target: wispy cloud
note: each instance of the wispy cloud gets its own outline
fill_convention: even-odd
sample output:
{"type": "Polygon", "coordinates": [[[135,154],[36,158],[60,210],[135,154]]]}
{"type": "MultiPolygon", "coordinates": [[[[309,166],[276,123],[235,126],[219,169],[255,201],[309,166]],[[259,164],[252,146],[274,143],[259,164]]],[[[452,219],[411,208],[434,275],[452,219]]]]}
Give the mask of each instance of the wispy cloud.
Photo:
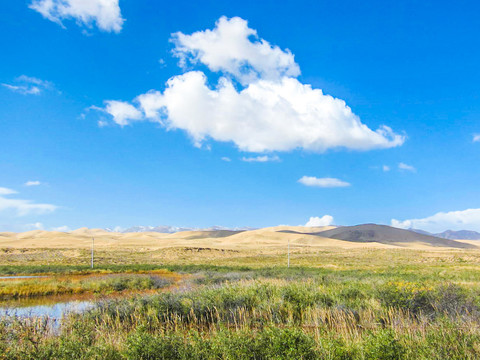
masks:
{"type": "Polygon", "coordinates": [[[0,196],[5,195],[9,195],[18,193],[18,192],[12,189],[1,187],[0,188],[0,196]]]}
{"type": "Polygon", "coordinates": [[[0,230],[1,232],[5,231],[12,232],[24,232],[36,230],[44,230],[44,226],[43,223],[39,222],[23,224],[19,223],[14,223],[10,222],[7,224],[0,224],[0,230]]]}
{"type": "Polygon", "coordinates": [[[63,232],[67,232],[71,231],[70,227],[69,227],[65,225],[64,226],[54,227],[50,230],[54,231],[63,232]]]}
{"type": "Polygon", "coordinates": [[[280,158],[276,155],[272,156],[264,155],[263,156],[249,157],[242,157],[242,159],[241,160],[245,162],[276,162],[280,161],[280,158]]]}
{"type": "Polygon", "coordinates": [[[38,230],[43,230],[44,228],[44,227],[43,223],[39,222],[35,222],[37,223],[26,224],[25,227],[25,231],[38,230]]]}
{"type": "Polygon", "coordinates": [[[33,0],[28,7],[40,13],[43,17],[64,27],[62,20],[74,19],[79,24],[91,28],[94,22],[101,31],[120,33],[124,20],[122,17],[118,0],[33,0]]]}
{"type": "Polygon", "coordinates": [[[41,182],[37,180],[33,181],[33,180],[30,181],[25,182],[25,184],[23,185],[28,186],[37,186],[41,185],[41,182]]]}
{"type": "Polygon", "coordinates": [[[98,120],[97,124],[100,128],[108,126],[110,124],[107,121],[103,120],[98,120]]]}
{"type": "Polygon", "coordinates": [[[402,162],[401,161],[398,165],[398,168],[401,170],[409,171],[414,172],[416,172],[416,168],[410,165],[406,164],[402,162]]]}
{"type": "Polygon", "coordinates": [[[386,172],[390,171],[391,169],[389,166],[385,165],[383,165],[382,168],[383,171],[386,172]]]}
{"type": "Polygon", "coordinates": [[[32,95],[30,94],[36,95],[40,94],[41,90],[37,87],[35,86],[31,86],[15,85],[2,83],[2,87],[3,86],[12,91],[26,95],[32,95]]]}
{"type": "Polygon", "coordinates": [[[225,157],[221,157],[221,160],[227,162],[231,162],[231,159],[229,157],[223,156],[225,157]]]}
{"type": "Polygon", "coordinates": [[[473,142],[480,142],[480,134],[474,134],[473,137],[473,142]]]}
{"type": "Polygon", "coordinates": [[[336,178],[320,178],[309,176],[304,176],[298,180],[298,182],[306,186],[317,187],[328,188],[343,187],[347,187],[351,186],[351,184],[347,182],[340,180],[336,178]]]}
{"type": "Polygon", "coordinates": [[[17,194],[17,191],[7,188],[0,187],[0,211],[12,210],[19,216],[23,216],[31,214],[41,214],[51,212],[57,209],[58,207],[52,204],[48,204],[36,203],[30,200],[27,200],[7,197],[10,195],[17,194]]]}
{"type": "Polygon", "coordinates": [[[12,91],[25,95],[40,95],[43,91],[53,89],[53,85],[51,82],[39,79],[34,77],[30,77],[25,75],[22,75],[16,78],[15,78],[14,82],[10,84],[2,83],[2,86],[12,91]]]}

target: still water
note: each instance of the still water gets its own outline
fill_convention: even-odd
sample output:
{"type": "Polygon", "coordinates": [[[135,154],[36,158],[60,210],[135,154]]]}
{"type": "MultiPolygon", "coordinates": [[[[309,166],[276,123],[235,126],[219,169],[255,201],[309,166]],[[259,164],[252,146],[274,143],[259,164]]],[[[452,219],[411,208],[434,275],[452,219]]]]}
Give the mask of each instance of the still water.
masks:
{"type": "MultiPolygon", "coordinates": [[[[91,293],[50,296],[46,296],[6,300],[0,300],[0,318],[7,316],[14,316],[24,318],[29,318],[46,317],[59,323],[66,313],[81,313],[93,308],[100,302],[113,298],[122,298],[151,293],[154,291],[159,291],[159,287],[158,289],[144,290],[106,295],[92,294],[91,293]]],[[[21,275],[17,276],[0,276],[0,280],[4,281],[20,279],[48,278],[52,276],[36,276],[21,275]]],[[[131,275],[142,277],[146,276],[155,277],[155,279],[163,279],[163,276],[158,274],[131,274],[131,275]]],[[[125,275],[123,274],[106,274],[95,276],[95,278],[111,278],[125,275]]],[[[90,275],[85,275],[84,278],[94,278],[90,275]]]]}
{"type": "MultiPolygon", "coordinates": [[[[91,301],[81,301],[77,300],[69,301],[63,301],[51,299],[37,299],[35,300],[19,300],[12,302],[0,302],[0,318],[4,316],[33,317],[48,317],[54,320],[60,320],[64,314],[72,312],[80,313],[93,307],[95,302],[91,301]]],[[[49,276],[31,276],[23,275],[21,276],[0,276],[0,280],[19,279],[44,278],[49,276]]]]}
{"type": "Polygon", "coordinates": [[[44,278],[49,276],[0,276],[0,279],[22,279],[39,278],[44,278]]]}
{"type": "Polygon", "coordinates": [[[92,308],[95,306],[95,302],[91,301],[85,301],[73,300],[75,301],[60,302],[47,304],[29,305],[25,306],[21,303],[11,304],[6,303],[4,304],[0,303],[0,318],[4,316],[33,317],[48,317],[54,320],[60,320],[64,314],[73,312],[80,313],[92,308]]]}

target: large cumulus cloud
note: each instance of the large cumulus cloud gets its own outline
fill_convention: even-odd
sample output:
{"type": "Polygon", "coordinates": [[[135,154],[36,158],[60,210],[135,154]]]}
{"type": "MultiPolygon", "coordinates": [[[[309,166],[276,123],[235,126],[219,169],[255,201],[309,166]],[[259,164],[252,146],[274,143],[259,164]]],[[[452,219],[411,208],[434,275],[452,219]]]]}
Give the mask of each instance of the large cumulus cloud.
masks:
{"type": "Polygon", "coordinates": [[[258,37],[257,32],[249,27],[246,21],[238,17],[230,19],[221,17],[213,30],[198,31],[188,36],[180,32],[173,35],[174,53],[179,58],[182,66],[201,63],[220,75],[218,82],[212,87],[207,76],[203,71],[189,71],[169,78],[163,91],[151,90],[135,98],[131,103],[107,100],[104,110],[111,115],[114,122],[122,126],[141,120],[161,123],[167,129],[181,129],[189,135],[197,146],[210,139],[223,142],[233,142],[241,151],[254,152],[288,151],[296,149],[319,152],[334,148],[345,148],[355,150],[365,150],[394,147],[403,144],[405,138],[385,125],[374,131],[363,123],[345,102],[299,81],[300,68],[289,50],[283,50],[258,37]]]}

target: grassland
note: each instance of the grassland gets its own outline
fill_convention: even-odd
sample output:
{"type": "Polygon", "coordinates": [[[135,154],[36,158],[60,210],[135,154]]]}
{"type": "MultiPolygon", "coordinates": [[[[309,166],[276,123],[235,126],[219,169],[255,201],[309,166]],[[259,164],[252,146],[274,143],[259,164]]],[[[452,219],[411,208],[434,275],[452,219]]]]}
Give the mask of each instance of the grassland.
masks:
{"type": "Polygon", "coordinates": [[[131,271],[115,272],[105,270],[93,272],[66,274],[52,274],[49,276],[42,276],[24,279],[3,279],[0,283],[0,301],[5,300],[52,296],[62,296],[69,295],[73,296],[84,295],[116,295],[128,292],[135,292],[161,289],[178,281],[181,277],[176,274],[163,270],[155,270],[147,272],[143,271],[131,271]]]}
{"type": "Polygon", "coordinates": [[[162,269],[185,275],[175,288],[158,294],[100,302],[96,308],[80,315],[71,314],[57,330],[45,319],[1,319],[0,324],[0,358],[11,359],[476,359],[480,358],[480,250],[380,248],[293,247],[291,267],[287,269],[284,249],[221,249],[191,247],[152,249],[117,248],[114,252],[103,248],[96,252],[97,264],[93,273],[89,268],[89,253],[87,249],[58,248],[54,249],[33,248],[0,250],[0,274],[51,274],[60,279],[65,276],[92,275],[106,273],[143,273],[162,269]]]}

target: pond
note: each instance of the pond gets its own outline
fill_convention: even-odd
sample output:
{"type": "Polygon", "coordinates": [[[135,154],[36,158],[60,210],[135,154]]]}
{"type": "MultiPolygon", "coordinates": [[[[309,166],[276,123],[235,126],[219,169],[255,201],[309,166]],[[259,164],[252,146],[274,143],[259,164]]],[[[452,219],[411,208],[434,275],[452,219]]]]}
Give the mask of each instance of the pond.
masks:
{"type": "Polygon", "coordinates": [[[0,276],[0,280],[17,279],[23,279],[40,278],[45,278],[49,276],[37,276],[27,275],[23,275],[21,276],[0,276]]]}
{"type": "Polygon", "coordinates": [[[122,298],[156,293],[171,288],[179,281],[181,275],[168,272],[153,272],[149,273],[136,273],[124,274],[118,273],[98,274],[62,275],[41,276],[31,275],[9,276],[0,276],[0,290],[3,290],[3,296],[0,296],[0,318],[12,316],[27,318],[47,317],[57,323],[68,313],[81,313],[93,308],[99,302],[114,298],[122,298]],[[39,296],[40,292],[27,296],[22,289],[34,289],[39,286],[41,290],[49,286],[54,289],[61,288],[73,291],[69,293],[48,295],[39,296]]]}
{"type": "Polygon", "coordinates": [[[83,312],[94,307],[96,302],[92,301],[88,301],[72,300],[74,301],[60,302],[47,304],[43,304],[22,306],[22,303],[2,304],[0,302],[0,318],[5,316],[28,317],[46,317],[59,322],[65,314],[74,312],[79,313],[83,312]]]}

